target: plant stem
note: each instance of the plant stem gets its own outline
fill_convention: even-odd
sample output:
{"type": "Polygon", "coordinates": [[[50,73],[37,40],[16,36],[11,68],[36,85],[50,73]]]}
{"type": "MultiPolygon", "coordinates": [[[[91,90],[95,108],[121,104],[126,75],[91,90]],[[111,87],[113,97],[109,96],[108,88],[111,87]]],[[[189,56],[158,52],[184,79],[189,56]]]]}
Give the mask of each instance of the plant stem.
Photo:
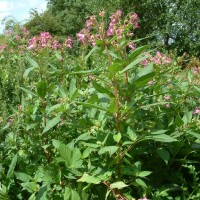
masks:
{"type": "MultiPolygon", "coordinates": [[[[119,99],[119,93],[117,81],[116,76],[116,74],[114,74],[113,81],[114,92],[115,98],[116,111],[115,116],[117,125],[116,127],[117,133],[120,133],[120,116],[119,99]]],[[[119,142],[117,145],[119,148],[117,154],[117,175],[119,180],[120,180],[121,174],[121,153],[120,148],[121,146],[119,142]]],[[[105,43],[106,54],[107,52],[108,60],[110,65],[112,64],[112,60],[107,46],[105,43]]]]}

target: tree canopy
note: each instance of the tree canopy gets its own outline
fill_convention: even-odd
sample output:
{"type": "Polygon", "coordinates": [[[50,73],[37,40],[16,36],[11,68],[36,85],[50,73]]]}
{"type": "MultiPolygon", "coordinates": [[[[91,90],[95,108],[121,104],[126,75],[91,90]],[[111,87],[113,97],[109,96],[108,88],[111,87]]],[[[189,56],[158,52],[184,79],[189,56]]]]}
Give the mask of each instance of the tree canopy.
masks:
{"type": "Polygon", "coordinates": [[[130,12],[135,12],[138,14],[140,21],[140,29],[136,33],[136,37],[145,38],[143,37],[154,36],[148,40],[152,44],[158,46],[163,46],[167,50],[174,50],[178,55],[182,55],[184,52],[195,55],[200,55],[199,48],[200,50],[200,0],[147,0],[143,1],[131,0],[124,0],[108,1],[104,0],[100,1],[94,0],[78,0],[74,1],[68,0],[48,0],[48,9],[40,15],[35,11],[31,13],[32,18],[26,25],[30,30],[32,34],[42,30],[48,31],[57,35],[75,35],[84,25],[86,19],[91,15],[97,14],[102,10],[106,11],[108,16],[117,9],[121,9],[125,15],[130,12]]]}

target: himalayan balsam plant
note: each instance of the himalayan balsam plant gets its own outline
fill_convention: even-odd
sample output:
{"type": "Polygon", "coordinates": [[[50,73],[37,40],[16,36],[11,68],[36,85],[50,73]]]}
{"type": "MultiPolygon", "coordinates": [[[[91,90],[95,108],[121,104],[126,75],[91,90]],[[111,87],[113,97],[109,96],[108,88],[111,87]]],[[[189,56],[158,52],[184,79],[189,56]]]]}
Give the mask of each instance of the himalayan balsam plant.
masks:
{"type": "MultiPolygon", "coordinates": [[[[110,16],[110,20],[107,25],[105,12],[101,11],[98,16],[89,17],[83,29],[76,36],[79,43],[78,55],[74,58],[70,52],[74,49],[72,39],[69,35],[63,43],[47,32],[42,32],[37,36],[30,38],[27,30],[23,28],[16,36],[13,32],[8,34],[8,43],[0,46],[2,75],[0,80],[3,86],[1,92],[10,86],[16,95],[12,102],[12,106],[5,120],[0,119],[0,123],[6,123],[0,131],[0,199],[26,199],[33,200],[37,199],[92,200],[125,200],[196,199],[200,199],[199,182],[199,127],[200,103],[199,98],[200,90],[196,81],[199,77],[198,67],[187,71],[181,71],[176,62],[163,53],[151,51],[149,46],[140,46],[140,39],[133,38],[136,30],[140,28],[138,15],[134,13],[123,16],[122,10],[118,10],[110,16]]],[[[10,100],[12,94],[5,93],[10,100]]]]}

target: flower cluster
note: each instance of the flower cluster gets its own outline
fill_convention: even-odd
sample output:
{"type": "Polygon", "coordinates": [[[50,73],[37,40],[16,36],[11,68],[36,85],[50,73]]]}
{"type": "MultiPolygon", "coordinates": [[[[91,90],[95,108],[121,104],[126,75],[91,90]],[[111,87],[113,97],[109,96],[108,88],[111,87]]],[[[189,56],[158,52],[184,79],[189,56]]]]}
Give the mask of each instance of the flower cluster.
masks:
{"type": "MultiPolygon", "coordinates": [[[[108,28],[109,29],[105,29],[105,26],[104,22],[98,22],[95,16],[92,15],[86,22],[86,28],[82,29],[79,33],[76,34],[77,39],[84,45],[91,44],[94,46],[96,45],[96,40],[103,40],[109,39],[110,36],[116,36],[116,41],[112,41],[113,45],[117,44],[119,40],[120,40],[126,36],[132,37],[134,35],[133,32],[128,31],[130,30],[134,31],[133,30],[137,28],[139,28],[138,21],[138,15],[135,13],[132,14],[127,16],[127,17],[123,22],[121,18],[122,16],[122,10],[118,10],[110,16],[110,22],[108,28]],[[97,30],[97,33],[94,31],[97,30]],[[125,33],[126,30],[126,35],[125,33]]],[[[133,42],[129,42],[128,46],[131,50],[135,50],[135,46],[133,42]]],[[[104,11],[100,11],[99,16],[104,17],[105,13],[104,11]]]]}
{"type": "Polygon", "coordinates": [[[1,46],[0,44],[0,51],[4,50],[7,46],[6,44],[2,44],[1,46]]]}
{"type": "Polygon", "coordinates": [[[152,62],[157,65],[164,65],[169,64],[171,63],[171,59],[168,57],[166,56],[168,55],[162,54],[162,53],[158,51],[159,52],[156,52],[155,56],[153,56],[148,53],[146,55],[148,58],[140,62],[141,65],[145,66],[152,62]]]}
{"type": "MultiPolygon", "coordinates": [[[[63,46],[58,42],[60,41],[58,41],[52,37],[50,33],[46,32],[41,32],[39,36],[35,36],[30,39],[29,42],[28,46],[28,50],[34,49],[35,50],[43,48],[50,48],[56,50],[61,48],[63,46]]],[[[67,48],[72,48],[72,41],[71,37],[68,37],[65,43],[64,42],[64,46],[69,47],[67,48]]]]}
{"type": "Polygon", "coordinates": [[[197,75],[199,71],[197,67],[194,67],[193,70],[193,74],[196,75],[197,75]]]}

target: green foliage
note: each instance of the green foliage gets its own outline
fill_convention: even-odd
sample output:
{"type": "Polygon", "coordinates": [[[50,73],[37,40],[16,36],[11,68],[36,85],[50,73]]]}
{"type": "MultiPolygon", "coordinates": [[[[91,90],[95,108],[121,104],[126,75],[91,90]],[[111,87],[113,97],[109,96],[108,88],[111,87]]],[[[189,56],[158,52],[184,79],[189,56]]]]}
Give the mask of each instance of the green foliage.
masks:
{"type": "MultiPolygon", "coordinates": [[[[24,38],[19,41],[12,35],[8,36],[8,47],[0,52],[1,72],[0,76],[1,84],[1,105],[0,122],[3,128],[0,128],[0,199],[39,199],[92,200],[105,199],[110,200],[119,199],[128,200],[145,198],[158,200],[163,199],[199,199],[200,189],[199,178],[200,122],[199,124],[200,111],[198,74],[189,69],[181,71],[175,60],[167,63],[156,62],[148,52],[150,46],[141,46],[132,51],[126,46],[129,41],[125,33],[121,39],[103,37],[92,50],[84,44],[79,48],[79,54],[75,57],[71,56],[66,49],[53,49],[47,46],[33,49],[24,48],[22,53],[18,48],[23,44],[27,46],[30,38],[24,38]],[[143,61],[147,62],[149,58],[148,63],[144,66],[143,61]],[[4,106],[9,110],[3,110],[4,106]]],[[[160,53],[157,53],[162,61],[167,58],[160,53]]]]}

